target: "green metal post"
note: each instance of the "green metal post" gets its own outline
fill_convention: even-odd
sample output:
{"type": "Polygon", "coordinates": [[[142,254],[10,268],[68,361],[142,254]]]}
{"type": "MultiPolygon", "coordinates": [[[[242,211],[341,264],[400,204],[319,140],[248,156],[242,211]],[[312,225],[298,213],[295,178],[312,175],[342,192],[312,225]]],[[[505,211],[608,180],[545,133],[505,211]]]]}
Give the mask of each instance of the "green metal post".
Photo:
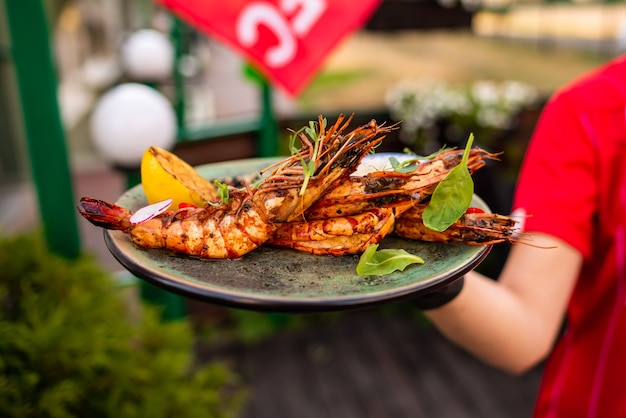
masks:
{"type": "MultiPolygon", "coordinates": [[[[181,320],[187,315],[186,302],[184,298],[176,294],[169,292],[147,282],[142,280],[140,283],[140,293],[142,300],[150,304],[160,307],[162,310],[162,318],[165,320],[181,320]]],[[[184,130],[185,108],[184,80],[179,68],[179,62],[184,50],[183,23],[176,18],[172,16],[172,29],[170,35],[173,42],[174,50],[174,62],[173,75],[175,86],[175,91],[174,108],[177,119],[178,135],[178,139],[184,130]]],[[[141,183],[141,176],[139,171],[126,172],[127,185],[129,189],[134,186],[141,183]]],[[[158,85],[155,83],[144,83],[158,91],[158,85]]]]}
{"type": "Polygon", "coordinates": [[[6,0],[5,4],[8,20],[12,57],[16,71],[32,175],[37,191],[40,215],[43,223],[45,236],[51,251],[70,258],[77,257],[80,252],[80,241],[71,176],[65,140],[65,134],[61,119],[57,93],[57,77],[50,40],[47,14],[43,0],[6,0]]]}
{"type": "MultiPolygon", "coordinates": [[[[142,300],[152,305],[159,307],[162,311],[161,317],[165,320],[179,320],[185,318],[187,314],[186,303],[185,299],[181,296],[162,289],[143,280],[139,281],[139,289],[142,300]]],[[[139,170],[123,170],[126,175],[127,187],[129,189],[141,183],[141,176],[139,170]]]]}
{"type": "Polygon", "coordinates": [[[186,40],[185,26],[181,20],[172,15],[172,27],[170,35],[173,44],[174,52],[174,62],[173,75],[175,90],[174,104],[173,104],[178,124],[178,141],[181,138],[186,130],[186,107],[185,80],[180,68],[180,61],[187,49],[186,40]]]}
{"type": "Polygon", "coordinates": [[[258,155],[260,157],[267,157],[276,156],[278,151],[278,126],[273,109],[271,85],[263,78],[261,82],[261,117],[259,130],[258,155]]]}
{"type": "MultiPolygon", "coordinates": [[[[269,157],[276,156],[278,152],[278,124],[273,109],[272,97],[273,97],[271,85],[264,77],[260,77],[261,95],[261,114],[259,130],[259,137],[257,153],[259,157],[269,157]]],[[[277,312],[278,313],[268,313],[269,319],[276,325],[282,325],[286,324],[289,318],[289,314],[277,312]]]]}
{"type": "Polygon", "coordinates": [[[167,321],[181,320],[185,318],[187,314],[186,303],[185,299],[181,296],[162,289],[143,280],[140,283],[140,292],[142,300],[152,305],[160,307],[162,309],[161,318],[167,321]]]}

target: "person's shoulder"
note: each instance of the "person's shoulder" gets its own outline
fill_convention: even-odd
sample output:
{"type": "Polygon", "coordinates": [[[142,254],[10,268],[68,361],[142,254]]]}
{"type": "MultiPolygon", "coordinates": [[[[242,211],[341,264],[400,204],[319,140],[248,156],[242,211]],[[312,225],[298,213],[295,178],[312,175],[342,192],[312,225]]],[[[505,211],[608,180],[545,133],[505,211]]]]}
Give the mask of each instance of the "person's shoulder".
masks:
{"type": "Polygon", "coordinates": [[[603,107],[616,105],[621,106],[626,105],[626,55],[622,55],[572,81],[555,92],[554,99],[567,101],[577,103],[578,105],[585,104],[589,106],[599,106],[603,107]]]}

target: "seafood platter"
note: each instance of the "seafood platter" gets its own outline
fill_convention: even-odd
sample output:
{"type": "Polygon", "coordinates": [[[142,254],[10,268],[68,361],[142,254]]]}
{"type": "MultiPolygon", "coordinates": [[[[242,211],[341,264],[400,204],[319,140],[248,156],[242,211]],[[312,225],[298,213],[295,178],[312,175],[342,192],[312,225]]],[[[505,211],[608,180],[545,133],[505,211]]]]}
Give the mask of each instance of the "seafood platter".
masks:
{"type": "Polygon", "coordinates": [[[150,206],[141,185],[131,188],[113,204],[86,196],[80,200],[79,213],[96,226],[103,227],[106,245],[117,260],[134,275],[167,290],[212,303],[260,311],[283,312],[322,312],[360,308],[409,299],[450,283],[478,265],[487,255],[492,245],[514,240],[516,222],[508,217],[492,213],[482,199],[470,192],[468,207],[441,232],[426,226],[427,209],[439,187],[459,165],[470,175],[498,156],[478,147],[446,150],[425,158],[403,153],[376,153],[376,147],[395,126],[380,125],[374,122],[349,130],[351,118],[341,115],[333,125],[321,117],[306,130],[294,132],[299,144],[288,157],[257,158],[208,164],[194,168],[203,178],[228,184],[225,192],[206,205],[164,209],[140,221],[132,221],[133,215],[150,206]],[[365,254],[373,251],[400,251],[421,261],[382,273],[365,274],[357,270],[365,254]],[[247,179],[236,184],[234,179],[247,179]]]}

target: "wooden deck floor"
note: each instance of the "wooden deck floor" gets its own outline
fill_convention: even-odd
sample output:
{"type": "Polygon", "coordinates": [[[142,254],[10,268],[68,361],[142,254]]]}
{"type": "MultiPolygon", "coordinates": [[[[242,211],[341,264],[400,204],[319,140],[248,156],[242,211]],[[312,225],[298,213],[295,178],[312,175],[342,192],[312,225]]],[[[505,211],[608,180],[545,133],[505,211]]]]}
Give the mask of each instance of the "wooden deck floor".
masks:
{"type": "Polygon", "coordinates": [[[297,332],[286,332],[254,346],[239,346],[217,353],[206,347],[199,347],[200,356],[205,359],[226,358],[243,378],[250,391],[250,397],[241,418],[480,418],[520,418],[530,416],[541,372],[538,368],[521,377],[512,376],[485,365],[448,342],[434,328],[416,325],[414,320],[398,316],[381,315],[372,310],[343,314],[336,322],[313,326],[297,332]]]}

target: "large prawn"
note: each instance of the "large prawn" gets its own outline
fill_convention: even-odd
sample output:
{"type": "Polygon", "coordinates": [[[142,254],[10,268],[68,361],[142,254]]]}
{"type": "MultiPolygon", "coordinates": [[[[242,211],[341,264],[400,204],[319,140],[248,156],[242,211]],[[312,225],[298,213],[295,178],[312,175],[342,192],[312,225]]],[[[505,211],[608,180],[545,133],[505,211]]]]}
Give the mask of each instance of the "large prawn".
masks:
{"type": "MultiPolygon", "coordinates": [[[[438,184],[443,180],[450,170],[459,164],[462,158],[464,150],[458,150],[454,149],[441,152],[430,158],[417,163],[414,169],[408,172],[392,171],[374,171],[362,176],[352,176],[334,184],[330,189],[305,212],[305,219],[323,219],[331,217],[351,215],[377,207],[395,207],[396,216],[413,205],[422,201],[431,195],[438,184]]],[[[471,174],[486,165],[486,160],[496,160],[499,155],[488,152],[475,146],[470,152],[468,160],[468,168],[471,174]]]]}
{"type": "Polygon", "coordinates": [[[327,127],[325,121],[321,116],[315,126],[315,130],[301,131],[295,133],[302,144],[301,148],[291,156],[264,170],[269,173],[269,177],[259,185],[254,194],[253,200],[264,209],[268,220],[272,222],[288,222],[301,219],[304,212],[314,203],[332,186],[348,178],[358,167],[365,156],[382,141],[386,134],[396,126],[385,127],[377,124],[374,120],[344,135],[344,131],[352,120],[352,116],[346,119],[344,115],[340,115],[334,125],[327,127]]]}
{"type": "Polygon", "coordinates": [[[263,210],[257,207],[250,197],[249,190],[238,190],[232,189],[230,193],[229,201],[215,206],[211,205],[201,208],[185,208],[177,210],[168,210],[153,218],[141,223],[131,223],[133,212],[114,204],[84,196],[80,201],[79,213],[93,224],[107,229],[120,230],[128,234],[136,245],[143,248],[164,248],[172,251],[202,258],[229,259],[238,258],[262,245],[271,237],[273,226],[266,221],[263,210]]]}
{"type": "Polygon", "coordinates": [[[328,255],[339,256],[362,253],[369,245],[378,243],[393,230],[395,218],[393,210],[389,208],[375,208],[353,216],[338,217],[320,220],[295,222],[279,224],[267,244],[291,248],[296,250],[318,255],[328,255]]]}
{"type": "Polygon", "coordinates": [[[516,220],[507,216],[485,212],[479,209],[471,208],[454,223],[443,232],[436,232],[424,226],[422,214],[427,204],[420,204],[412,207],[403,213],[395,222],[394,234],[401,237],[411,239],[432,242],[457,242],[476,246],[496,244],[506,242],[512,243],[516,241],[516,237],[519,232],[516,220]]]}

